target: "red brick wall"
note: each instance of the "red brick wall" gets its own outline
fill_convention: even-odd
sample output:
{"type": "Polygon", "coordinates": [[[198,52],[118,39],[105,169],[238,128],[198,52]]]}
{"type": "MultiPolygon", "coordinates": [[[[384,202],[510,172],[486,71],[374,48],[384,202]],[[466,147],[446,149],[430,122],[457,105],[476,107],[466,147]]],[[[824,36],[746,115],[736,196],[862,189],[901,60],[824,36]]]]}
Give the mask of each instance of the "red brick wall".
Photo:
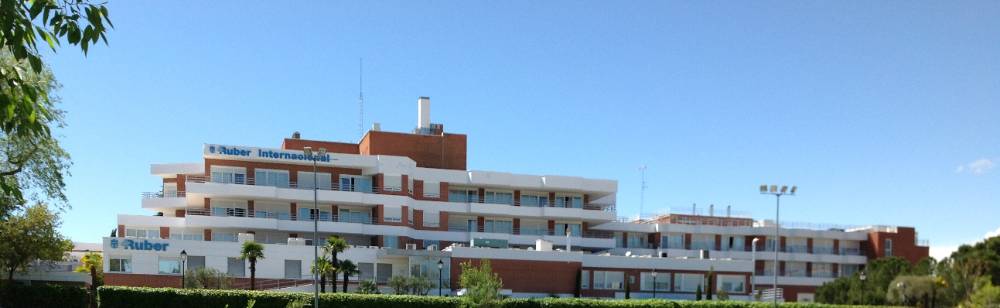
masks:
{"type": "Polygon", "coordinates": [[[302,150],[304,147],[309,146],[315,149],[324,148],[329,152],[336,153],[359,154],[358,144],[326,141],[284,138],[281,149],[292,150],[302,150]]]}
{"type": "Polygon", "coordinates": [[[929,255],[929,247],[919,246],[916,245],[916,233],[914,228],[908,227],[897,227],[897,233],[881,232],[869,232],[867,245],[863,245],[866,253],[869,259],[875,259],[885,257],[884,245],[886,239],[892,239],[892,256],[902,257],[911,263],[916,263],[921,259],[929,255]]]}
{"type": "Polygon", "coordinates": [[[159,227],[160,237],[162,239],[169,239],[170,228],[168,227],[159,227]]]}
{"type": "Polygon", "coordinates": [[[385,155],[404,156],[413,159],[419,167],[461,170],[466,170],[467,136],[462,134],[422,135],[404,133],[375,131],[369,131],[362,139],[358,146],[360,155],[385,155]]]}
{"type": "Polygon", "coordinates": [[[120,273],[104,273],[104,282],[106,285],[125,286],[165,287],[181,287],[181,276],[165,275],[124,274],[120,273]]]}
{"type": "MultiPolygon", "coordinates": [[[[504,289],[510,289],[514,292],[553,293],[574,293],[577,285],[577,277],[582,263],[574,262],[542,261],[508,260],[490,259],[492,270],[499,275],[503,283],[504,289]]],[[[477,266],[481,263],[479,259],[451,258],[451,281],[455,282],[452,287],[456,289],[461,288],[458,284],[461,271],[461,262],[471,262],[477,266]]]]}

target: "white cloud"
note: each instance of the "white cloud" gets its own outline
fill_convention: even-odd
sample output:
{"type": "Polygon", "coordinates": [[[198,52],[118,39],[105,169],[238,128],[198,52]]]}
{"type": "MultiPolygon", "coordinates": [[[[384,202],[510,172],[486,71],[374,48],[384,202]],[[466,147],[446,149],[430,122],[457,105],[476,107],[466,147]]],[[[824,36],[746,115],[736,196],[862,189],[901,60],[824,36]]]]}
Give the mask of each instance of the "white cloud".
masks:
{"type": "Polygon", "coordinates": [[[996,163],[992,160],[987,158],[981,158],[966,164],[960,165],[956,167],[955,172],[958,173],[968,172],[975,175],[981,175],[989,172],[996,167],[996,163]]]}
{"type": "Polygon", "coordinates": [[[991,232],[989,232],[983,237],[985,238],[989,238],[993,237],[1000,236],[1000,228],[997,229],[991,232]]]}

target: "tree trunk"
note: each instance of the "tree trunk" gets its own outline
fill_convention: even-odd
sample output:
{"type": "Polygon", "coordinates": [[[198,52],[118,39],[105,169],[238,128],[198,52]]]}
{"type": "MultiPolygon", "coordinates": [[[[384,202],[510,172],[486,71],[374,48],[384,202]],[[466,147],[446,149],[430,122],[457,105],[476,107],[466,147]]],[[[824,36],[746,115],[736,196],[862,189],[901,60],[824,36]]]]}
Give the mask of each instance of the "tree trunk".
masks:
{"type": "Polygon", "coordinates": [[[343,292],[346,293],[348,292],[348,285],[349,273],[345,272],[343,274],[343,292]]]}
{"type": "Polygon", "coordinates": [[[255,270],[256,260],[251,258],[250,263],[250,288],[251,290],[255,290],[255,270]]]}
{"type": "MultiPolygon", "coordinates": [[[[337,252],[333,251],[331,255],[332,255],[331,265],[335,270],[338,266],[338,259],[337,252]]],[[[336,272],[334,272],[332,276],[333,276],[332,282],[331,280],[332,285],[331,290],[332,288],[332,293],[336,293],[337,291],[337,285],[336,272]]]]}

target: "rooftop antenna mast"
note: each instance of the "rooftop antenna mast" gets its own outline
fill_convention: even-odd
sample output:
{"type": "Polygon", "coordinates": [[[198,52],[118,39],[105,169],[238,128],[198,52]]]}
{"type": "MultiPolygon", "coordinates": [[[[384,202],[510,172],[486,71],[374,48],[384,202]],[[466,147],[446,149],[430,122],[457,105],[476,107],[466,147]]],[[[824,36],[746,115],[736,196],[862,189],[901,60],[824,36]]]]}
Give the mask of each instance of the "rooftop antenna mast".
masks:
{"type": "Polygon", "coordinates": [[[647,167],[646,165],[642,165],[639,169],[641,173],[641,186],[640,199],[639,212],[638,219],[642,219],[643,210],[644,204],[644,197],[645,191],[647,187],[645,174],[647,167]]]}
{"type": "Polygon", "coordinates": [[[364,138],[364,107],[363,84],[363,58],[359,58],[359,96],[358,100],[359,106],[359,130],[360,138],[364,138]]]}

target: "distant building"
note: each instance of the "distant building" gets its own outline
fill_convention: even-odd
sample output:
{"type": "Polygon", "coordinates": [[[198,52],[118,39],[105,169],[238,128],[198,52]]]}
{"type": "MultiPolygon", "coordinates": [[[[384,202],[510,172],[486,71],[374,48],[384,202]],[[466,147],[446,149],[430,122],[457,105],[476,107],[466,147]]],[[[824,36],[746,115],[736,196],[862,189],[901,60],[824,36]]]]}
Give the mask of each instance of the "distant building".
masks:
{"type": "MultiPolygon", "coordinates": [[[[238,287],[248,286],[248,264],[238,258],[240,242],[250,240],[264,244],[266,257],[257,264],[257,279],[264,288],[283,288],[311,283],[313,219],[319,219],[320,239],[339,234],[353,246],[338,257],[356,262],[362,272],[350,281],[373,280],[383,285],[394,275],[420,275],[443,284],[444,294],[458,291],[459,263],[489,258],[504,282],[505,292],[517,297],[565,296],[624,297],[627,288],[633,299],[654,296],[665,298],[692,299],[710,269],[715,273],[713,288],[726,291],[734,299],[750,299],[752,281],[758,289],[769,288],[776,268],[781,288],[787,300],[811,300],[815,288],[825,282],[863,269],[868,260],[892,254],[915,262],[929,253],[926,246],[918,245],[913,227],[875,227],[847,230],[782,228],[780,240],[773,239],[774,225],[750,218],[676,213],[636,222],[616,218],[617,181],[566,176],[515,174],[503,172],[467,170],[467,136],[445,132],[442,125],[429,122],[429,98],[418,99],[418,125],[412,134],[371,130],[356,144],[302,139],[298,132],[277,148],[205,144],[197,163],[153,164],[150,172],[162,179],[162,191],[143,194],[142,207],[158,215],[119,215],[116,237],[104,238],[105,280],[109,285],[180,286],[182,264],[189,269],[211,267],[233,276],[238,287]],[[313,162],[302,150],[307,147],[329,151],[317,159],[318,173],[313,174],[313,162]],[[777,266],[770,260],[775,247],[782,252],[777,266]],[[750,243],[759,237],[755,263],[750,243]],[[318,188],[318,210],[313,206],[313,187],[318,188]],[[439,278],[438,261],[444,264],[439,278]]],[[[524,150],[516,145],[518,136],[510,136],[511,151],[524,150]]]]}
{"type": "Polygon", "coordinates": [[[33,283],[43,283],[86,286],[91,284],[90,273],[81,273],[75,272],[75,269],[81,265],[81,261],[83,256],[88,253],[101,253],[102,245],[97,243],[74,243],[74,248],[66,254],[64,259],[59,261],[35,261],[24,271],[16,271],[14,274],[14,280],[22,283],[32,284],[33,283]]]}

